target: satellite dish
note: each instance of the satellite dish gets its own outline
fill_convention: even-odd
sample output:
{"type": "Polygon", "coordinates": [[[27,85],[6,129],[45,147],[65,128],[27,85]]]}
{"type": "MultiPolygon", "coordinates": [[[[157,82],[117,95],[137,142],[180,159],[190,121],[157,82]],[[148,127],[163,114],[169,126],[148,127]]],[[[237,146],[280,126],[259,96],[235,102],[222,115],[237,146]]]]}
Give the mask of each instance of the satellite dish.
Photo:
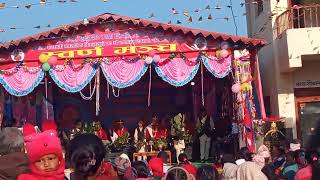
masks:
{"type": "Polygon", "coordinates": [[[197,50],[205,50],[207,47],[207,40],[203,37],[198,37],[195,41],[194,45],[197,50]]]}
{"type": "Polygon", "coordinates": [[[25,57],[25,56],[24,52],[20,49],[15,49],[11,54],[11,56],[10,56],[12,60],[16,62],[17,61],[23,61],[25,57]]]}

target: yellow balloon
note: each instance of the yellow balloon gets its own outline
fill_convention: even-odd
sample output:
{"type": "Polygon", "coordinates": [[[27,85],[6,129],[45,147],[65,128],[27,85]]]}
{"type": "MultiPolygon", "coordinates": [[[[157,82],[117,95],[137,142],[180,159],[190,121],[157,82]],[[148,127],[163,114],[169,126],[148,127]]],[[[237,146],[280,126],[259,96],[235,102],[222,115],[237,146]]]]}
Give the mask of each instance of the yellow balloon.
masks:
{"type": "Polygon", "coordinates": [[[39,57],[40,62],[42,63],[46,63],[48,61],[49,57],[49,56],[45,54],[41,54],[39,57]]]}

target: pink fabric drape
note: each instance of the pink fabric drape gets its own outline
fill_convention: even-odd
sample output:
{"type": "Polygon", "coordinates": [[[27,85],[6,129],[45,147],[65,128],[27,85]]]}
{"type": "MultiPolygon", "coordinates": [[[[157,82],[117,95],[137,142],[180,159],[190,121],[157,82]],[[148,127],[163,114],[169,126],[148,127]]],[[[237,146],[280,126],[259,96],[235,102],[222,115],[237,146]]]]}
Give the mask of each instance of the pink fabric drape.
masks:
{"type": "Polygon", "coordinates": [[[147,70],[147,66],[145,65],[145,61],[141,59],[136,61],[137,62],[129,62],[120,58],[114,58],[109,60],[109,62],[105,62],[101,64],[102,72],[103,70],[104,75],[110,84],[116,87],[121,88],[127,87],[132,85],[140,79],[146,71],[147,70]]]}
{"type": "Polygon", "coordinates": [[[216,76],[221,77],[219,76],[223,77],[228,74],[231,69],[231,65],[232,61],[231,60],[232,56],[231,55],[226,58],[220,59],[220,60],[215,57],[210,57],[212,56],[207,57],[207,59],[204,63],[208,70],[216,76]]]}
{"type": "Polygon", "coordinates": [[[166,61],[166,59],[162,59],[156,69],[157,72],[160,77],[171,84],[176,86],[180,86],[184,85],[193,79],[193,78],[197,71],[199,67],[199,63],[197,63],[197,59],[196,57],[194,58],[190,58],[187,60],[185,60],[181,58],[175,58],[167,62],[162,64],[163,61],[166,61]]]}
{"type": "Polygon", "coordinates": [[[79,91],[86,86],[89,81],[91,80],[95,73],[94,69],[91,64],[87,63],[81,68],[78,67],[82,65],[65,65],[67,66],[62,65],[58,65],[53,69],[50,72],[51,75],[53,79],[58,85],[58,86],[67,91],[75,92],[79,91]]]}
{"type": "Polygon", "coordinates": [[[3,80],[3,84],[7,91],[11,93],[11,94],[15,94],[14,93],[13,91],[20,92],[32,91],[35,85],[35,82],[39,80],[38,78],[40,77],[40,73],[44,73],[37,67],[35,67],[29,72],[30,71],[26,71],[22,68],[19,68],[18,71],[9,75],[3,74],[1,75],[3,80]]]}

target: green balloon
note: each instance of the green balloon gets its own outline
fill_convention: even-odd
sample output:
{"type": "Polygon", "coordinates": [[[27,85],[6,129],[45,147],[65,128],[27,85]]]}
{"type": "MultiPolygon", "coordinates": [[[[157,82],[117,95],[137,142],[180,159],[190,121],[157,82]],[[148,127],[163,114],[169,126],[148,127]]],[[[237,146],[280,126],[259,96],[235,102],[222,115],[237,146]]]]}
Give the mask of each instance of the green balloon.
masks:
{"type": "Polygon", "coordinates": [[[45,62],[42,66],[42,69],[45,71],[49,71],[51,68],[50,64],[46,62],[46,64],[45,62]]]}

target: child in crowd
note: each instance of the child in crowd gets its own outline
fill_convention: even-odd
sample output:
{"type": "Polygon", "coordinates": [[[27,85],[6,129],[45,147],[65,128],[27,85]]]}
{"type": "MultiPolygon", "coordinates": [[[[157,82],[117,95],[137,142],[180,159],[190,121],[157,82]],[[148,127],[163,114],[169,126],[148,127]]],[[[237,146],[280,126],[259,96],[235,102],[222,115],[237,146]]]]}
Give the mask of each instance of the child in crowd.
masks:
{"type": "Polygon", "coordinates": [[[65,166],[65,162],[63,157],[61,144],[59,139],[55,130],[50,130],[44,129],[44,132],[40,133],[36,133],[35,128],[29,128],[24,128],[25,142],[27,154],[29,160],[29,164],[31,171],[30,173],[24,174],[19,175],[18,180],[65,180],[64,172],[65,166]]]}

